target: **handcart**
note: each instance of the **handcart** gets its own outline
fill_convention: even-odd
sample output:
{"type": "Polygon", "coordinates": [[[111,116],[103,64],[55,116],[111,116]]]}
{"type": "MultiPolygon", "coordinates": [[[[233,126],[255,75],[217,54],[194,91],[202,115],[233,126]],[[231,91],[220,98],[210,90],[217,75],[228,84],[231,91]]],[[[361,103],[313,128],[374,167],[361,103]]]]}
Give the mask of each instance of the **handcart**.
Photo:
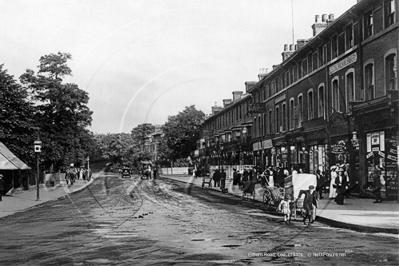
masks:
{"type": "Polygon", "coordinates": [[[207,189],[212,187],[212,177],[209,176],[209,174],[205,174],[207,175],[203,176],[202,181],[202,189],[207,189]]]}
{"type": "Polygon", "coordinates": [[[277,208],[282,200],[284,199],[285,195],[285,188],[277,186],[276,187],[272,186],[267,186],[266,184],[265,190],[263,194],[263,202],[265,205],[266,210],[272,209],[277,210],[277,208]]]}
{"type": "Polygon", "coordinates": [[[251,199],[255,200],[255,188],[256,182],[252,181],[246,181],[248,182],[243,182],[242,186],[240,188],[242,191],[242,199],[248,199],[253,198],[251,199]]]}
{"type": "Polygon", "coordinates": [[[139,172],[139,177],[142,179],[151,179],[152,173],[152,169],[151,171],[152,165],[153,165],[151,161],[142,161],[140,162],[141,166],[141,170],[139,172]]]}
{"type": "Polygon", "coordinates": [[[304,195],[300,198],[298,198],[299,194],[301,190],[308,190],[312,184],[315,188],[317,183],[317,179],[316,175],[312,174],[299,173],[297,174],[291,175],[285,178],[284,181],[285,193],[290,196],[293,208],[292,207],[291,213],[292,217],[296,220],[297,211],[304,213],[303,200],[304,202],[304,195]],[[295,201],[293,200],[298,199],[295,201]]]}

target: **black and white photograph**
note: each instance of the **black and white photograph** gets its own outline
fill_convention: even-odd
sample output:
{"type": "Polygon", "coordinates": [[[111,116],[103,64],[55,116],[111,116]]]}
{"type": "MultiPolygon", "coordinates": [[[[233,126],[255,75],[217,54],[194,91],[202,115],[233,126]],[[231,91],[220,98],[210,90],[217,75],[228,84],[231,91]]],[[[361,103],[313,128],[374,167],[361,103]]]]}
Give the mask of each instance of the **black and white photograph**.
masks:
{"type": "Polygon", "coordinates": [[[0,0],[0,265],[52,266],[145,265],[173,266],[354,265],[399,265],[399,218],[398,165],[399,83],[398,79],[399,25],[399,0],[56,0],[0,0]]]}

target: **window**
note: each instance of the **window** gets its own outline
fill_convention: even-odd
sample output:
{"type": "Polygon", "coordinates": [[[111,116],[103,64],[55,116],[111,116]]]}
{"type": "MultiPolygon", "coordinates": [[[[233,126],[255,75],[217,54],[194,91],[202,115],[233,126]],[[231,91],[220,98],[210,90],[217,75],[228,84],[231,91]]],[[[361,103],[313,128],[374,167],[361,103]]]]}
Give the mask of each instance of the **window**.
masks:
{"type": "Polygon", "coordinates": [[[276,115],[275,119],[276,129],[275,127],[275,132],[278,133],[280,132],[280,117],[279,108],[277,105],[275,115],[276,115]]]}
{"type": "Polygon", "coordinates": [[[269,130],[269,134],[272,134],[273,133],[272,128],[273,121],[272,116],[273,118],[272,111],[273,110],[269,110],[269,119],[268,123],[269,127],[268,126],[269,130]]]}
{"type": "Polygon", "coordinates": [[[297,81],[298,79],[298,68],[299,67],[295,66],[293,68],[293,82],[297,81]]]}
{"type": "Polygon", "coordinates": [[[334,35],[331,40],[331,47],[332,51],[331,49],[332,58],[336,58],[338,54],[338,48],[337,37],[338,36],[334,35]]]}
{"type": "Polygon", "coordinates": [[[307,73],[311,73],[313,68],[312,65],[312,54],[308,54],[307,60],[308,66],[308,68],[307,73]]]}
{"type": "Polygon", "coordinates": [[[298,111],[297,109],[298,115],[298,127],[301,127],[302,126],[303,116],[303,99],[302,94],[298,96],[298,111]]]}
{"type": "Polygon", "coordinates": [[[308,96],[308,120],[310,120],[314,118],[314,100],[313,89],[311,89],[310,91],[309,89],[308,96]]]}
{"type": "Polygon", "coordinates": [[[327,46],[326,51],[327,49],[326,58],[327,58],[326,62],[328,62],[332,59],[331,56],[331,43],[328,43],[327,46]]]}
{"type": "Polygon", "coordinates": [[[370,12],[365,13],[364,18],[364,39],[366,39],[373,35],[373,15],[372,11],[368,11],[370,12]]]}
{"type": "Polygon", "coordinates": [[[346,35],[342,34],[340,36],[339,34],[338,41],[338,55],[340,55],[344,53],[345,51],[345,36],[346,35]]]}
{"type": "Polygon", "coordinates": [[[325,117],[325,98],[324,87],[322,84],[318,89],[318,116],[321,117],[325,117]]]}
{"type": "Polygon", "coordinates": [[[338,77],[337,77],[333,79],[332,84],[332,107],[334,110],[335,111],[340,111],[339,106],[339,90],[338,77]]]}
{"type": "Polygon", "coordinates": [[[266,128],[267,123],[266,119],[266,115],[264,112],[263,117],[263,130],[262,134],[265,135],[267,134],[266,130],[267,132],[267,126],[266,128]]]}
{"type": "Polygon", "coordinates": [[[254,129],[252,133],[252,137],[256,138],[257,136],[256,137],[257,131],[257,120],[255,117],[253,120],[253,125],[254,129]]]}
{"type": "Polygon", "coordinates": [[[350,102],[355,101],[355,97],[354,82],[354,74],[355,73],[351,72],[346,75],[345,91],[346,89],[346,107],[347,113],[350,109],[350,102]]]}
{"type": "Polygon", "coordinates": [[[307,73],[307,59],[304,59],[302,62],[302,73],[301,77],[305,76],[307,73]]]}
{"type": "Polygon", "coordinates": [[[366,100],[371,100],[375,98],[374,81],[374,70],[373,72],[374,65],[371,63],[370,63],[366,65],[365,70],[365,83],[366,97],[365,95],[366,100]]]}
{"type": "Polygon", "coordinates": [[[282,105],[282,131],[286,131],[286,105],[284,102],[282,105]]]}
{"type": "Polygon", "coordinates": [[[386,87],[386,91],[391,90],[396,90],[397,79],[397,75],[396,54],[391,54],[387,56],[385,60],[386,64],[385,62],[386,87]]]}
{"type": "Polygon", "coordinates": [[[345,34],[346,50],[347,50],[353,47],[354,46],[353,33],[353,28],[352,24],[348,24],[350,25],[346,26],[345,30],[345,34]]]}
{"type": "Polygon", "coordinates": [[[258,136],[262,136],[263,134],[263,126],[264,126],[261,115],[259,115],[258,118],[259,127],[259,131],[258,136]]]}
{"type": "Polygon", "coordinates": [[[289,117],[290,129],[294,129],[295,127],[295,112],[294,99],[292,98],[290,99],[289,112],[289,117]]]}
{"type": "Polygon", "coordinates": [[[385,0],[384,4],[385,8],[385,28],[387,28],[391,25],[395,23],[395,10],[396,12],[395,5],[395,1],[393,0],[385,0]]]}
{"type": "Polygon", "coordinates": [[[318,58],[318,67],[320,67],[324,65],[324,55],[323,50],[324,50],[322,46],[321,45],[318,49],[318,54],[317,52],[318,58]]]}
{"type": "Polygon", "coordinates": [[[318,63],[317,56],[318,56],[317,53],[313,53],[312,58],[313,56],[313,60],[312,67],[313,65],[313,70],[316,70],[318,66],[317,63],[318,63]]]}

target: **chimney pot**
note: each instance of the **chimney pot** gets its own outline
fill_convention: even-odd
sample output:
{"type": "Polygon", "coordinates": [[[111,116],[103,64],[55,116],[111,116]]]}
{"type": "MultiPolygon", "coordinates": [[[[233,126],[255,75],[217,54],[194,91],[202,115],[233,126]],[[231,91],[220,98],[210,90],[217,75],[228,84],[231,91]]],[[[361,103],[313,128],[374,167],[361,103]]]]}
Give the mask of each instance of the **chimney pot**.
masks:
{"type": "Polygon", "coordinates": [[[288,47],[288,44],[284,44],[284,51],[287,51],[288,47]]]}
{"type": "Polygon", "coordinates": [[[319,22],[319,15],[315,15],[315,21],[316,23],[319,22]]]}
{"type": "Polygon", "coordinates": [[[327,18],[327,14],[323,14],[322,17],[322,22],[326,22],[327,18]]]}
{"type": "Polygon", "coordinates": [[[293,51],[294,47],[294,45],[292,44],[290,44],[290,49],[288,50],[293,51]]]}
{"type": "Polygon", "coordinates": [[[329,20],[334,20],[334,14],[330,14],[329,16],[329,20]]]}

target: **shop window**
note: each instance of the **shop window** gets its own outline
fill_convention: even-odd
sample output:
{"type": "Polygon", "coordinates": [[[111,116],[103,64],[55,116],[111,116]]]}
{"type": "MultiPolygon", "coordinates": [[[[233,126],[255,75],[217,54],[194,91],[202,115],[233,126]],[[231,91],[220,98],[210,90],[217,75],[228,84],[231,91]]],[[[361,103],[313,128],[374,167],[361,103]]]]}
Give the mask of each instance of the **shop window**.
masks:
{"type": "Polygon", "coordinates": [[[397,88],[397,67],[396,62],[397,62],[396,58],[396,54],[391,54],[387,56],[385,60],[385,67],[386,87],[386,91],[392,90],[396,90],[397,88]]]}
{"type": "Polygon", "coordinates": [[[324,86],[320,86],[318,89],[318,116],[320,117],[324,117],[325,113],[325,97],[324,86]]]}
{"type": "Polygon", "coordinates": [[[374,66],[372,63],[365,65],[365,86],[366,100],[371,100],[375,98],[374,78],[374,66]]]}
{"type": "Polygon", "coordinates": [[[396,10],[395,7],[395,1],[393,0],[385,0],[384,4],[385,10],[384,14],[385,18],[385,28],[387,28],[391,25],[395,23],[395,14],[396,10]]]}
{"type": "Polygon", "coordinates": [[[365,13],[364,18],[364,39],[366,39],[373,35],[373,15],[372,11],[368,11],[370,12],[365,13]]]}
{"type": "Polygon", "coordinates": [[[314,100],[313,89],[311,89],[310,91],[309,89],[308,96],[308,120],[310,120],[314,118],[314,100]]]}

